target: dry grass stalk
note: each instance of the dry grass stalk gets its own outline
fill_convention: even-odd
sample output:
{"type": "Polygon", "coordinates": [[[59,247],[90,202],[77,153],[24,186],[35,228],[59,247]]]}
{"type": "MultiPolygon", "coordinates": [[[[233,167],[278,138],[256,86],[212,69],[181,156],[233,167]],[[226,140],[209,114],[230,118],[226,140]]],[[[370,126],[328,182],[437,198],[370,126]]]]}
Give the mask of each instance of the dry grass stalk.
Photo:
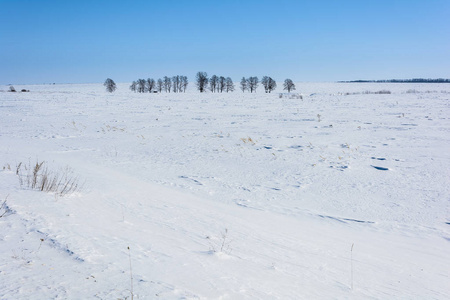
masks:
{"type": "Polygon", "coordinates": [[[351,288],[353,291],[353,260],[352,256],[354,243],[352,243],[351,250],[351,288]]]}
{"type": "Polygon", "coordinates": [[[129,258],[130,270],[130,287],[131,299],[133,300],[134,296],[133,289],[133,275],[132,270],[131,255],[131,251],[129,246],[127,247],[128,249],[129,258]]]}
{"type": "Polygon", "coordinates": [[[6,215],[7,212],[8,214],[9,209],[6,204],[7,198],[8,200],[9,195],[6,196],[4,201],[0,207],[0,218],[1,218],[6,215]]]}
{"type": "Polygon", "coordinates": [[[27,169],[26,165],[19,163],[16,168],[16,175],[18,176],[21,187],[25,183],[29,188],[46,192],[53,192],[61,196],[62,196],[79,191],[81,187],[78,177],[75,176],[69,167],[55,172],[48,168],[44,161],[38,162],[31,168],[31,164],[27,169]],[[22,173],[22,166],[27,171],[25,176],[22,173]]]}

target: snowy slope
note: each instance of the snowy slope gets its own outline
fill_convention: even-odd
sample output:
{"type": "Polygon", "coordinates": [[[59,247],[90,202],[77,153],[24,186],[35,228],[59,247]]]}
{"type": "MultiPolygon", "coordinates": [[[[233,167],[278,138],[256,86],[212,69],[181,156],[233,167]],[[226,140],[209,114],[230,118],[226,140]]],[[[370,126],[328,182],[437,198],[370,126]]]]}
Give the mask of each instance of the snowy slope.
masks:
{"type": "Polygon", "coordinates": [[[131,297],[130,262],[131,257],[134,299],[230,299],[371,298],[445,299],[450,297],[450,228],[449,151],[450,141],[449,86],[436,84],[358,84],[304,83],[296,85],[304,100],[279,98],[277,94],[256,93],[200,94],[192,89],[185,94],[135,94],[127,90],[127,84],[120,85],[116,93],[108,95],[100,84],[26,86],[30,93],[0,93],[0,175],[0,200],[7,197],[8,213],[0,219],[0,249],[3,254],[0,263],[0,299],[114,299],[131,297]],[[54,171],[69,165],[84,183],[82,190],[64,197],[21,187],[14,168],[20,163],[32,163],[45,160],[54,171]],[[389,89],[393,94],[362,94],[389,89]]]}

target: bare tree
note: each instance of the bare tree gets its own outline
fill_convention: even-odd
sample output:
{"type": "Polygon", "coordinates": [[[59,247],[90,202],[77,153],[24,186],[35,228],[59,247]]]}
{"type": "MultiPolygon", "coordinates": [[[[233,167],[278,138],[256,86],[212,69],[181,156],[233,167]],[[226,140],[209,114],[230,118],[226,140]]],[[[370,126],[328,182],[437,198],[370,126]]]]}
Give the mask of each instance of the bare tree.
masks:
{"type": "Polygon", "coordinates": [[[261,80],[261,84],[262,84],[264,88],[266,93],[268,92],[268,87],[269,77],[267,76],[263,76],[263,78],[261,80]]]}
{"type": "Polygon", "coordinates": [[[177,76],[173,76],[172,79],[173,88],[173,92],[175,92],[175,93],[179,91],[180,80],[180,76],[178,74],[177,76]]]}
{"type": "Polygon", "coordinates": [[[171,78],[170,78],[166,76],[164,76],[164,80],[163,78],[165,92],[170,92],[172,85],[171,78]]]}
{"type": "Polygon", "coordinates": [[[112,79],[108,78],[107,78],[104,83],[105,88],[106,86],[106,91],[111,93],[115,91],[117,88],[115,83],[112,79]]]}
{"type": "Polygon", "coordinates": [[[181,76],[181,80],[182,84],[183,92],[185,92],[188,85],[188,77],[186,76],[181,76]]]}
{"type": "Polygon", "coordinates": [[[183,76],[179,75],[177,75],[177,88],[178,92],[180,92],[184,89],[182,87],[183,85],[183,76]]]}
{"type": "Polygon", "coordinates": [[[268,76],[264,76],[261,81],[261,83],[264,87],[266,93],[269,93],[275,89],[277,85],[276,86],[276,81],[272,79],[272,78],[268,76]]]}
{"type": "Polygon", "coordinates": [[[204,92],[207,87],[208,83],[208,77],[206,72],[198,72],[196,75],[196,83],[197,87],[200,92],[204,92]]]}
{"type": "Polygon", "coordinates": [[[156,84],[154,79],[152,79],[148,78],[146,82],[146,91],[150,93],[152,93],[155,88],[156,84]]]}
{"type": "Polygon", "coordinates": [[[129,87],[131,91],[136,92],[137,84],[137,82],[135,81],[133,81],[130,86],[131,87],[129,87]]]}
{"type": "Polygon", "coordinates": [[[218,91],[220,91],[222,93],[226,87],[226,78],[222,76],[221,75],[218,79],[218,91]]]}
{"type": "Polygon", "coordinates": [[[144,93],[146,88],[146,80],[144,79],[138,79],[137,82],[137,91],[140,93],[144,93]]]}
{"type": "Polygon", "coordinates": [[[161,78],[159,80],[158,78],[156,85],[156,89],[157,89],[159,93],[161,93],[164,86],[164,84],[161,78]]]}
{"type": "Polygon", "coordinates": [[[169,79],[168,77],[167,85],[168,89],[167,89],[170,93],[171,88],[173,84],[170,77],[169,79]]]}
{"type": "Polygon", "coordinates": [[[276,81],[270,77],[269,76],[268,91],[270,94],[271,92],[271,91],[275,90],[277,86],[276,81]]]}
{"type": "Polygon", "coordinates": [[[240,88],[244,93],[248,88],[247,79],[244,77],[243,76],[240,82],[240,88]]]}
{"type": "Polygon", "coordinates": [[[176,80],[177,80],[176,76],[173,76],[171,80],[172,82],[173,92],[177,93],[175,92],[177,92],[177,87],[176,80]]]}
{"type": "Polygon", "coordinates": [[[226,91],[227,93],[230,92],[234,91],[235,87],[233,82],[231,78],[229,77],[227,77],[226,80],[226,91]]]}
{"type": "Polygon", "coordinates": [[[209,81],[209,86],[211,91],[214,92],[215,92],[218,86],[218,80],[219,80],[218,76],[214,75],[212,76],[211,77],[209,81]]]}
{"type": "Polygon", "coordinates": [[[286,79],[284,82],[284,90],[287,90],[289,92],[292,90],[296,90],[295,85],[291,79],[286,79]]]}
{"type": "Polygon", "coordinates": [[[259,81],[258,77],[254,76],[256,77],[249,77],[247,80],[247,84],[248,88],[252,94],[254,90],[256,93],[257,86],[258,88],[259,81]]]}

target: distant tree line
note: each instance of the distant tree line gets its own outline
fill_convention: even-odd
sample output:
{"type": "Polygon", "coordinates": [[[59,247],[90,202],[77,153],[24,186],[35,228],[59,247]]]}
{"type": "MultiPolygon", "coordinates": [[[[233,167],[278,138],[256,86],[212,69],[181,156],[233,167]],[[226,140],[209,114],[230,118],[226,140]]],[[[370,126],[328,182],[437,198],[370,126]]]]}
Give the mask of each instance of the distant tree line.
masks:
{"type": "Polygon", "coordinates": [[[413,78],[415,79],[400,79],[380,80],[364,80],[344,81],[340,81],[338,82],[345,83],[450,83],[450,79],[445,79],[441,78],[435,79],[413,78]]]}
{"type": "MultiPolygon", "coordinates": [[[[140,93],[167,92],[185,92],[189,82],[187,76],[176,75],[172,77],[165,76],[155,81],[153,78],[143,79],[138,79],[132,82],[129,87],[131,91],[140,93]]],[[[200,92],[204,92],[208,89],[212,92],[222,93],[223,92],[232,92],[236,89],[232,79],[228,77],[213,75],[209,79],[206,72],[198,72],[196,75],[196,87],[200,92]]],[[[251,93],[255,92],[260,83],[262,84],[266,93],[270,93],[276,89],[277,85],[275,80],[268,76],[263,76],[261,83],[256,75],[247,78],[243,77],[240,82],[240,88],[243,92],[248,91],[251,93]]],[[[108,78],[105,82],[104,85],[107,91],[113,93],[116,89],[116,84],[112,79],[108,78]]],[[[295,85],[291,79],[285,79],[283,87],[289,92],[295,89],[295,85]]]]}
{"type": "MultiPolygon", "coordinates": [[[[156,81],[150,78],[146,79],[140,79],[133,81],[129,87],[131,91],[140,93],[167,92],[185,92],[189,82],[187,76],[176,75],[172,77],[165,76],[156,81]]],[[[197,89],[201,92],[205,92],[208,88],[212,92],[231,92],[235,90],[235,86],[231,78],[227,77],[214,75],[209,78],[206,72],[198,72],[196,75],[196,83],[197,89]]],[[[240,88],[243,92],[248,91],[251,93],[255,92],[260,82],[266,93],[270,93],[276,89],[277,85],[275,80],[268,76],[263,76],[261,83],[256,75],[247,78],[243,77],[240,82],[240,88]]],[[[445,79],[441,78],[435,79],[413,78],[415,79],[369,80],[339,81],[341,83],[450,83],[450,79],[445,79]]],[[[108,92],[114,92],[117,88],[115,83],[112,79],[107,78],[104,84],[108,92]]],[[[291,79],[286,79],[283,85],[283,89],[289,92],[296,89],[295,85],[291,79]]]]}

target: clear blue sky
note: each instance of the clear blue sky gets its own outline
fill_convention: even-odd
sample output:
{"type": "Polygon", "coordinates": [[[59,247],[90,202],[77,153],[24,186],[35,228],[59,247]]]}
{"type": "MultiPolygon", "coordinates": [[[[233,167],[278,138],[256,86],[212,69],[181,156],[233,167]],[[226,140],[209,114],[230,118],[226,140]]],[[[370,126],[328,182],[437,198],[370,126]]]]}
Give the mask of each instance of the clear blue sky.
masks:
{"type": "Polygon", "coordinates": [[[118,82],[129,82],[138,78],[158,78],[163,76],[186,75],[192,82],[197,71],[232,77],[235,81],[243,77],[268,75],[279,81],[290,78],[296,81],[328,81],[362,79],[421,78],[450,78],[450,0],[348,0],[310,1],[293,0],[225,1],[177,0],[144,1],[48,0],[0,0],[0,84],[67,83],[103,82],[108,76],[118,82]]]}

